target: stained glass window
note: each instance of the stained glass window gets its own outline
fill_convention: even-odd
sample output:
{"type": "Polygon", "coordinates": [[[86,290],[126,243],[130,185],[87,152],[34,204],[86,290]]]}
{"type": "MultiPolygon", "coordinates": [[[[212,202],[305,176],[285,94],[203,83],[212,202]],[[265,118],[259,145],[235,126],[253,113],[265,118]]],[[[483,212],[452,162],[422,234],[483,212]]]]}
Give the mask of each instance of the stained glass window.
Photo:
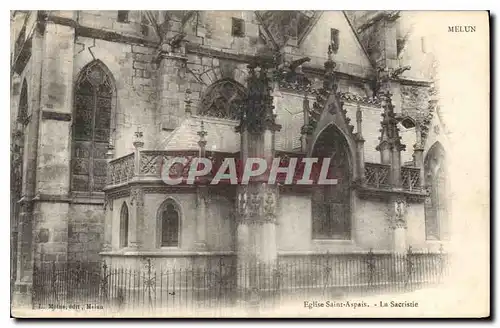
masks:
{"type": "Polygon", "coordinates": [[[128,23],[129,21],[129,11],[118,11],[117,20],[119,22],[124,23],[128,23]]]}
{"type": "Polygon", "coordinates": [[[222,80],[211,86],[201,103],[201,109],[199,113],[201,115],[215,117],[219,118],[234,119],[234,120],[239,118],[239,105],[245,100],[245,92],[242,86],[231,80],[222,80]]]}
{"type": "Polygon", "coordinates": [[[119,241],[120,243],[120,247],[123,248],[128,246],[128,235],[129,219],[129,215],[128,208],[126,204],[127,203],[123,203],[120,213],[120,237],[119,241]]]}
{"type": "Polygon", "coordinates": [[[351,238],[350,196],[350,170],[347,147],[344,137],[331,125],[321,134],[316,143],[314,148],[313,157],[318,157],[320,163],[325,158],[331,158],[328,178],[336,178],[339,182],[334,185],[316,185],[312,196],[312,231],[313,239],[336,239],[347,240],[351,238]]]}
{"type": "Polygon", "coordinates": [[[106,154],[110,137],[111,114],[113,102],[113,89],[111,79],[104,70],[99,62],[94,62],[83,69],[76,84],[75,91],[75,114],[73,136],[72,190],[77,191],[101,191],[105,185],[106,179],[106,154]]]}
{"type": "Polygon", "coordinates": [[[234,18],[233,16],[232,21],[232,36],[239,37],[243,37],[245,32],[244,33],[244,28],[245,24],[243,19],[234,18]]]}
{"type": "Polygon", "coordinates": [[[177,205],[171,200],[167,200],[162,206],[160,212],[161,233],[160,236],[161,239],[160,244],[161,247],[178,247],[179,243],[179,239],[180,215],[177,205]]]}
{"type": "Polygon", "coordinates": [[[425,202],[425,231],[427,240],[440,240],[447,237],[447,217],[446,194],[446,182],[445,163],[444,150],[440,144],[436,142],[428,152],[425,159],[425,180],[429,194],[425,202]]]}

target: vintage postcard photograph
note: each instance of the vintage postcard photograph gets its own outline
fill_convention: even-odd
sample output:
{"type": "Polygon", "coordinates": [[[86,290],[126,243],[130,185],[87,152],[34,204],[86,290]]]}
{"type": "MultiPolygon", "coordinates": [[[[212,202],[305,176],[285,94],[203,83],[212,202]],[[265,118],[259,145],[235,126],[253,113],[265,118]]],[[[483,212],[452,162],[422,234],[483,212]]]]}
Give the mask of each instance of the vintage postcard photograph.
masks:
{"type": "Polygon", "coordinates": [[[488,11],[321,10],[10,10],[10,278],[11,316],[18,318],[484,318],[490,317],[490,15],[488,11]]]}

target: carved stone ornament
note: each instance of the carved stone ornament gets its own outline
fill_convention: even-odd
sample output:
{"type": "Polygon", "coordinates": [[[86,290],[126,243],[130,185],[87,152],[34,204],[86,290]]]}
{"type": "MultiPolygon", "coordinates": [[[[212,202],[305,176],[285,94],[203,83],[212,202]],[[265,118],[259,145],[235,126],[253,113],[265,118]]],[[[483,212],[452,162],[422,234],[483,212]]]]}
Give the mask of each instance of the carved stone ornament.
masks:
{"type": "Polygon", "coordinates": [[[206,207],[208,207],[210,203],[210,199],[211,199],[209,191],[206,186],[199,186],[197,189],[198,200],[199,204],[203,204],[206,207]]]}
{"type": "Polygon", "coordinates": [[[405,199],[401,198],[399,199],[397,199],[394,203],[395,217],[398,218],[403,218],[406,216],[407,212],[407,203],[405,199]]]}
{"type": "Polygon", "coordinates": [[[274,192],[270,191],[268,191],[265,196],[264,207],[264,211],[265,215],[271,217],[275,217],[276,215],[276,196],[274,192]]]}
{"type": "Polygon", "coordinates": [[[434,128],[434,133],[437,135],[441,134],[440,133],[440,127],[437,125],[435,125],[434,128]]]}
{"type": "Polygon", "coordinates": [[[111,198],[107,195],[106,194],[104,200],[103,209],[106,211],[108,208],[111,211],[113,211],[113,199],[111,198]]]}
{"type": "Polygon", "coordinates": [[[252,216],[258,216],[260,213],[260,211],[262,203],[262,196],[258,193],[252,193],[251,195],[250,193],[249,204],[249,215],[252,216]]]}
{"type": "Polygon", "coordinates": [[[130,199],[130,204],[134,206],[144,206],[144,192],[142,189],[138,188],[131,190],[130,199]]]}
{"type": "Polygon", "coordinates": [[[393,200],[392,207],[389,211],[389,221],[391,228],[395,229],[400,228],[407,228],[407,219],[406,215],[408,210],[408,204],[405,198],[401,197],[393,200]]]}
{"type": "Polygon", "coordinates": [[[237,206],[238,214],[241,216],[246,216],[247,214],[247,203],[248,205],[247,198],[248,198],[247,193],[248,192],[244,191],[238,194],[238,201],[237,206]]]}

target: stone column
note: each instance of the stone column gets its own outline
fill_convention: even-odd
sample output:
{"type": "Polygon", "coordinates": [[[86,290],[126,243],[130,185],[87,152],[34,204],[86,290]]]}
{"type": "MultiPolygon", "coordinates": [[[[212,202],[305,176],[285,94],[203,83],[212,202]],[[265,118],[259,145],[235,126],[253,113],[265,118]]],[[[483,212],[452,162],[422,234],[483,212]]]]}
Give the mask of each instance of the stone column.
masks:
{"type": "Polygon", "coordinates": [[[407,217],[407,209],[408,205],[406,199],[402,196],[392,196],[390,200],[390,226],[393,231],[392,246],[392,251],[396,254],[404,254],[407,248],[406,241],[407,217]]]}
{"type": "Polygon", "coordinates": [[[108,196],[105,196],[105,203],[104,207],[105,211],[104,237],[103,248],[102,250],[105,252],[108,252],[112,250],[112,246],[113,224],[113,199],[108,198],[108,196]]]}
{"type": "Polygon", "coordinates": [[[414,158],[414,165],[419,168],[420,168],[420,187],[423,188],[424,186],[425,175],[424,168],[424,155],[423,157],[424,150],[424,146],[422,140],[421,127],[420,122],[417,122],[416,127],[415,125],[416,137],[416,142],[413,148],[414,150],[413,156],[414,158]]]}
{"type": "Polygon", "coordinates": [[[356,153],[358,161],[357,165],[358,167],[358,179],[363,183],[365,179],[365,171],[364,148],[364,143],[365,141],[362,134],[362,112],[360,107],[358,103],[356,114],[357,132],[355,137],[356,145],[356,153]]]}
{"type": "Polygon", "coordinates": [[[33,32],[31,53],[31,76],[27,78],[29,93],[29,98],[28,100],[31,113],[26,128],[24,144],[23,165],[22,197],[19,203],[20,208],[19,215],[18,237],[17,244],[17,272],[13,298],[14,303],[20,305],[28,305],[31,301],[31,296],[29,291],[32,281],[33,255],[33,211],[34,207],[33,200],[36,190],[37,155],[38,151],[41,108],[40,107],[40,92],[42,80],[42,66],[44,55],[43,50],[44,36],[42,30],[39,25],[33,32]]]}
{"type": "MultiPolygon", "coordinates": [[[[104,234],[103,251],[108,252],[112,250],[113,221],[113,201],[106,193],[105,198],[104,207],[105,213],[104,234]]],[[[108,151],[106,155],[108,164],[107,168],[108,170],[108,183],[110,182],[110,178],[111,174],[110,170],[112,169],[110,163],[114,156],[113,145],[112,147],[112,143],[111,139],[108,147],[108,151]]]]}
{"type": "MultiPolygon", "coordinates": [[[[405,149],[405,145],[401,144],[401,139],[397,125],[398,121],[394,112],[394,106],[392,103],[392,95],[390,91],[387,91],[381,94],[383,104],[384,112],[382,115],[381,127],[381,135],[379,138],[380,142],[376,149],[380,152],[382,164],[391,164],[390,173],[390,183],[394,189],[401,189],[401,151],[405,149]]],[[[386,84],[383,88],[387,88],[386,84]]]]}
{"type": "Polygon", "coordinates": [[[301,130],[301,148],[302,152],[306,153],[309,145],[311,144],[312,134],[312,130],[310,126],[310,109],[309,100],[307,94],[304,95],[303,104],[303,117],[304,123],[301,130]]]}
{"type": "Polygon", "coordinates": [[[392,185],[394,189],[401,189],[402,187],[401,174],[401,150],[399,140],[392,148],[392,159],[391,172],[392,170],[391,179],[392,185]]]}
{"type": "Polygon", "coordinates": [[[59,25],[49,20],[45,25],[45,32],[43,42],[42,72],[40,90],[40,98],[41,118],[39,132],[39,141],[37,153],[36,190],[36,201],[40,203],[34,207],[40,211],[40,220],[34,220],[34,238],[37,242],[36,235],[48,231],[48,241],[44,246],[46,259],[64,263],[67,259],[69,205],[68,196],[70,191],[71,159],[71,130],[73,107],[73,66],[75,34],[75,27],[59,25]]]}
{"type": "Polygon", "coordinates": [[[172,130],[178,125],[180,118],[184,116],[181,103],[180,96],[186,89],[185,83],[186,65],[187,59],[184,39],[177,42],[167,42],[163,43],[157,53],[157,59],[159,73],[158,80],[159,97],[158,106],[158,111],[161,133],[173,131],[172,130]]]}
{"type": "Polygon", "coordinates": [[[16,293],[23,294],[27,294],[29,286],[32,282],[32,242],[33,238],[32,234],[33,230],[32,224],[33,212],[33,202],[29,201],[21,201],[20,206],[20,213],[18,231],[19,236],[17,246],[18,247],[17,270],[16,293]]]}
{"type": "Polygon", "coordinates": [[[406,272],[406,264],[405,257],[407,249],[406,231],[407,227],[407,203],[405,198],[401,196],[392,196],[390,200],[390,226],[392,230],[392,251],[394,259],[394,273],[396,274],[395,278],[399,281],[404,281],[406,272]]]}
{"type": "Polygon", "coordinates": [[[206,242],[206,222],[209,215],[208,214],[209,191],[207,186],[203,185],[199,185],[197,188],[197,194],[196,213],[197,217],[196,224],[196,236],[195,247],[199,250],[206,250],[207,245],[206,242]]]}
{"type": "MultiPolygon", "coordinates": [[[[138,249],[142,248],[144,241],[144,189],[139,185],[134,185],[131,187],[130,198],[130,204],[131,206],[129,214],[130,221],[129,226],[130,231],[129,233],[130,239],[129,244],[131,248],[138,249]]],[[[135,140],[133,144],[135,148],[135,174],[134,181],[140,174],[140,151],[144,144],[142,140],[143,134],[138,130],[135,134],[135,140]]]]}
{"type": "Polygon", "coordinates": [[[31,285],[33,264],[40,264],[42,246],[44,260],[64,265],[67,261],[68,243],[69,192],[70,188],[71,131],[73,92],[73,66],[75,31],[74,27],[55,24],[49,16],[46,21],[38,22],[32,40],[32,74],[29,89],[32,116],[27,135],[24,194],[25,209],[22,214],[23,226],[20,243],[21,249],[21,264],[19,280],[31,285]],[[31,225],[31,232],[26,231],[31,225]]]}
{"type": "MultiPolygon", "coordinates": [[[[196,222],[196,236],[195,247],[200,250],[206,250],[206,228],[208,216],[208,208],[209,192],[206,185],[208,182],[207,176],[201,177],[197,182],[196,222]]],[[[204,123],[202,120],[200,124],[200,131],[196,132],[200,138],[198,142],[199,148],[199,158],[206,158],[206,146],[207,142],[205,138],[208,134],[204,128],[204,123]]],[[[186,114],[191,115],[190,107],[191,101],[188,97],[185,101],[186,105],[186,114]]]]}
{"type": "Polygon", "coordinates": [[[262,159],[268,164],[267,171],[259,176],[251,178],[247,185],[239,185],[237,192],[237,263],[246,271],[238,280],[238,287],[245,292],[245,300],[250,301],[252,308],[256,305],[252,300],[258,299],[260,291],[269,287],[277,258],[276,231],[276,209],[278,201],[278,190],[276,185],[268,185],[267,182],[270,166],[274,158],[275,144],[275,133],[282,127],[275,123],[275,118],[272,94],[267,69],[261,68],[257,73],[254,66],[249,66],[249,78],[248,83],[251,97],[248,98],[243,109],[243,114],[237,130],[241,137],[241,159],[245,168],[247,159],[254,158],[262,159]]]}
{"type": "Polygon", "coordinates": [[[141,249],[144,243],[143,237],[144,235],[144,192],[142,188],[138,186],[134,186],[131,190],[130,199],[130,213],[129,233],[130,239],[129,243],[130,247],[137,250],[141,249]]]}

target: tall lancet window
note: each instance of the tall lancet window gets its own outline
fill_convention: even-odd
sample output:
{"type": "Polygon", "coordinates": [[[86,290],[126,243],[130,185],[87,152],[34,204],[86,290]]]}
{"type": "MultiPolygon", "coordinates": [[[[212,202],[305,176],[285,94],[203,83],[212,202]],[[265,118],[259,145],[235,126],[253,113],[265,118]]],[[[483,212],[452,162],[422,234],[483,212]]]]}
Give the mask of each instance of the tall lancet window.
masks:
{"type": "Polygon", "coordinates": [[[18,125],[12,140],[13,142],[11,152],[12,161],[11,182],[12,191],[16,198],[16,202],[21,197],[22,189],[23,170],[24,154],[24,150],[26,127],[28,119],[28,112],[29,108],[28,101],[28,92],[26,80],[23,80],[19,102],[17,121],[18,125]]]}
{"type": "Polygon", "coordinates": [[[214,84],[209,87],[201,102],[201,107],[198,113],[201,115],[219,118],[231,119],[235,120],[239,118],[239,107],[243,102],[246,96],[244,87],[232,80],[225,79],[214,83],[214,84]]]}
{"type": "Polygon", "coordinates": [[[437,240],[446,239],[448,234],[448,229],[447,194],[447,183],[445,165],[445,153],[441,144],[436,142],[429,150],[425,158],[425,179],[426,185],[429,195],[426,199],[425,204],[425,231],[427,240],[437,240]]]}
{"type": "Polygon", "coordinates": [[[123,248],[128,246],[128,242],[129,220],[129,212],[126,203],[123,203],[120,213],[120,234],[119,238],[120,247],[123,248]]]}
{"type": "Polygon", "coordinates": [[[73,133],[72,187],[73,191],[93,192],[102,190],[106,181],[106,154],[110,139],[111,121],[111,114],[114,101],[114,86],[105,66],[99,61],[94,61],[82,69],[75,85],[73,133]]]}
{"type": "Polygon", "coordinates": [[[160,207],[158,215],[158,219],[159,227],[158,231],[159,243],[160,247],[179,247],[180,223],[180,211],[178,205],[171,199],[167,199],[160,207]]]}
{"type": "Polygon", "coordinates": [[[350,184],[351,171],[349,161],[349,154],[346,141],[342,134],[331,124],[321,134],[314,145],[313,157],[318,157],[320,162],[325,158],[330,158],[330,172],[329,177],[337,179],[338,183],[333,185],[318,185],[314,187],[312,198],[312,233],[313,239],[332,239],[347,240],[351,238],[350,184]]]}

